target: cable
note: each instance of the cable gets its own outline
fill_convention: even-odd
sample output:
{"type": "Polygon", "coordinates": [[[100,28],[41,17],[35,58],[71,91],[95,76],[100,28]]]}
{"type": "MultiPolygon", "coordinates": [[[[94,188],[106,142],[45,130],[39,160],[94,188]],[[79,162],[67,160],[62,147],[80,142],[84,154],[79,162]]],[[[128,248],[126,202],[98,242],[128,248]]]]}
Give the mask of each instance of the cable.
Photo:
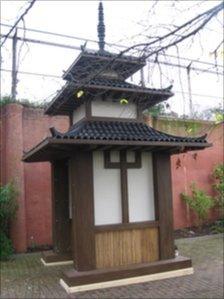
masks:
{"type": "Polygon", "coordinates": [[[3,45],[4,44],[11,33],[16,27],[17,25],[24,17],[32,7],[34,4],[36,0],[32,0],[30,4],[24,12],[18,19],[15,23],[11,28],[7,34],[6,35],[2,43],[1,44],[1,48],[3,45]]]}
{"type": "MultiPolygon", "coordinates": [[[[55,46],[70,49],[80,50],[80,47],[76,46],[67,45],[53,42],[49,42],[42,40],[33,39],[29,38],[17,37],[17,40],[33,43],[42,44],[44,45],[55,46]]],[[[194,67],[191,67],[191,70],[199,71],[204,72],[215,74],[217,75],[217,74],[221,75],[224,74],[216,71],[202,69],[194,67]]],[[[173,66],[178,67],[186,68],[186,66],[178,64],[171,63],[160,61],[161,64],[173,66]]],[[[152,62],[154,62],[154,60],[150,60],[148,57],[147,61],[152,62]]],[[[214,67],[218,66],[210,63],[208,64],[211,65],[214,67]]],[[[5,37],[5,35],[0,35],[1,37],[5,37]]],[[[10,36],[9,36],[10,39],[14,38],[10,36]]],[[[91,50],[93,49],[89,49],[87,50],[91,50]]],[[[167,54],[166,56],[168,56],[167,54]]],[[[192,61],[191,59],[190,61],[192,61]]]]}
{"type": "MultiPolygon", "coordinates": [[[[52,32],[40,30],[38,29],[27,28],[24,30],[28,31],[39,33],[56,36],[61,37],[63,37],[77,40],[81,41],[85,42],[84,41],[96,43],[98,44],[98,42],[97,40],[89,39],[78,37],[72,35],[68,35],[52,32]]],[[[178,57],[174,55],[160,53],[161,56],[166,56],[172,58],[184,60],[189,62],[193,62],[201,64],[210,65],[215,65],[213,64],[205,61],[201,61],[194,59],[192,59],[184,57],[178,57]]],[[[128,46],[115,44],[113,43],[109,43],[105,42],[106,45],[110,46],[114,46],[120,48],[128,48],[128,46]]],[[[12,25],[9,25],[4,23],[0,23],[0,25],[7,27],[12,27],[12,25]]],[[[19,26],[16,28],[23,30],[25,29],[24,28],[19,26]]],[[[223,69],[223,65],[217,65],[218,67],[222,67],[223,69]]],[[[138,48],[137,51],[139,51],[138,48]]],[[[80,47],[79,48],[80,50],[80,47]]]]}
{"type": "MultiPolygon", "coordinates": [[[[30,75],[44,77],[48,77],[52,78],[63,79],[59,76],[49,74],[37,73],[33,72],[19,71],[18,72],[19,74],[30,75]]],[[[218,96],[207,95],[203,94],[191,93],[192,95],[197,96],[201,96],[209,98],[218,98],[222,99],[222,97],[218,96]]],[[[9,72],[11,73],[11,70],[9,69],[0,69],[0,71],[9,72]]],[[[180,91],[175,91],[175,93],[180,93],[189,94],[188,92],[180,91]]]]}
{"type": "MultiPolygon", "coordinates": [[[[17,73],[28,75],[32,75],[44,77],[49,77],[62,79],[61,76],[58,76],[49,74],[37,73],[33,72],[21,71],[17,71],[17,73]]],[[[0,71],[9,72],[11,73],[13,71],[9,69],[0,69],[0,71]]]]}

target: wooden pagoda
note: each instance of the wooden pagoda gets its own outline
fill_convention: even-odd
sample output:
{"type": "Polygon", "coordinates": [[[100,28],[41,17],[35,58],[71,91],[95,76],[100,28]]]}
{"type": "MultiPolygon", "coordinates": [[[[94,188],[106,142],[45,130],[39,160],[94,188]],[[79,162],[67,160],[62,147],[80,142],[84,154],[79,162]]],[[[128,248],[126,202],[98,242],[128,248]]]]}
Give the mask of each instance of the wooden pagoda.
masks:
{"type": "Polygon", "coordinates": [[[52,169],[53,251],[44,253],[41,261],[46,265],[57,265],[65,263],[72,263],[71,270],[64,272],[61,278],[61,284],[69,292],[139,282],[193,273],[190,258],[175,257],[174,252],[170,158],[172,154],[192,150],[201,150],[211,145],[205,141],[205,136],[194,138],[174,136],[157,131],[143,122],[142,111],[173,96],[171,89],[152,89],[138,86],[124,81],[146,64],[144,58],[115,55],[104,50],[104,37],[103,8],[100,2],[98,31],[99,41],[99,51],[91,52],[84,49],[75,61],[62,77],[68,82],[47,107],[45,113],[49,115],[69,115],[71,124],[67,133],[59,133],[55,128],[51,128],[51,135],[24,155],[23,161],[28,162],[50,161],[52,169]]]}

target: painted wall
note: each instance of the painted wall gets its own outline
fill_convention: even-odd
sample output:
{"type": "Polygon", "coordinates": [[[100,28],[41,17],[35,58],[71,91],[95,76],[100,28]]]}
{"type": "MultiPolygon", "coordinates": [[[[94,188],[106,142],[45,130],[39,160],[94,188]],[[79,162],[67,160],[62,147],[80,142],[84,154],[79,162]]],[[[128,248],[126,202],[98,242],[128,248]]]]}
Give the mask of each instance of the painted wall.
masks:
{"type": "Polygon", "coordinates": [[[130,118],[132,119],[137,117],[137,111],[136,104],[132,103],[130,103],[124,106],[117,102],[113,102],[98,100],[94,101],[93,100],[91,104],[92,106],[92,114],[93,116],[106,117],[126,118],[130,118]]]}
{"type": "Polygon", "coordinates": [[[77,123],[80,120],[86,116],[86,113],[85,106],[83,103],[82,105],[78,107],[78,108],[73,111],[73,124],[77,123]]]}
{"type": "MultiPolygon", "coordinates": [[[[48,129],[52,126],[62,132],[67,130],[69,121],[67,117],[58,116],[54,117],[44,116],[42,109],[36,109],[24,108],[17,104],[10,104],[1,109],[0,120],[1,131],[0,142],[1,158],[0,156],[1,168],[1,183],[4,184],[13,179],[17,185],[20,194],[18,199],[19,203],[19,210],[17,214],[17,218],[12,225],[12,238],[17,252],[25,252],[28,247],[52,243],[51,228],[51,190],[50,186],[51,182],[50,167],[49,163],[33,163],[29,164],[21,162],[23,151],[27,151],[48,135],[51,135],[48,129]]],[[[205,150],[192,152],[186,154],[176,155],[172,156],[173,201],[174,207],[174,224],[175,228],[179,228],[189,226],[192,222],[192,216],[187,212],[185,207],[179,197],[179,193],[189,189],[190,182],[194,180],[202,188],[212,194],[211,181],[210,175],[214,165],[223,162],[223,125],[221,124],[214,129],[210,130],[212,124],[208,122],[198,122],[197,129],[203,134],[209,130],[208,140],[213,142],[213,147],[205,150]]],[[[174,134],[184,134],[187,128],[186,123],[159,119],[153,123],[155,128],[174,134]]],[[[146,119],[147,123],[152,124],[150,119],[146,119]]]]}

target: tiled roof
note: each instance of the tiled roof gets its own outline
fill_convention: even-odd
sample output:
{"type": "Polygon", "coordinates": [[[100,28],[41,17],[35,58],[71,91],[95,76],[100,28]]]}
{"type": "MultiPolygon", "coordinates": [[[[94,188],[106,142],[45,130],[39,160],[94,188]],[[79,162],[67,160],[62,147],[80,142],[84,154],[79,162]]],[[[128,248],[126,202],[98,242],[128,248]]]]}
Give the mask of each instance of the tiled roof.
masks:
{"type": "Polygon", "coordinates": [[[63,75],[63,79],[70,81],[72,77],[78,79],[84,78],[90,74],[90,73],[94,74],[102,69],[106,70],[110,70],[112,69],[120,75],[125,79],[129,77],[140,69],[145,65],[145,57],[138,57],[122,55],[113,53],[103,52],[91,52],[83,51],[76,59],[73,63],[63,75]]]}
{"type": "Polygon", "coordinates": [[[95,97],[92,91],[93,89],[96,94],[100,90],[112,90],[112,88],[114,92],[124,92],[126,97],[131,97],[135,95],[134,99],[140,97],[142,108],[146,109],[158,103],[168,99],[170,97],[174,95],[171,91],[172,86],[162,89],[158,89],[143,87],[127,82],[123,80],[102,78],[98,77],[86,82],[81,83],[77,81],[66,83],[46,108],[45,113],[48,114],[67,114],[63,111],[71,111],[77,108],[81,104],[85,101],[85,96],[78,101],[74,101],[74,92],[79,88],[89,90],[93,94],[88,95],[86,99],[91,100],[95,97]]]}
{"type": "Polygon", "coordinates": [[[97,57],[102,57],[115,58],[119,57],[118,58],[130,61],[145,62],[145,58],[144,57],[140,57],[127,55],[121,55],[118,53],[113,53],[105,51],[93,51],[87,50],[83,52],[83,53],[87,55],[91,55],[97,57]]]}
{"type": "Polygon", "coordinates": [[[91,86],[95,87],[100,86],[107,88],[112,88],[110,87],[119,88],[132,89],[138,91],[143,91],[149,93],[152,91],[152,92],[163,93],[169,93],[170,96],[174,94],[170,91],[172,87],[172,86],[162,89],[149,88],[140,86],[135,84],[130,83],[123,80],[115,79],[111,79],[99,77],[97,77],[91,80],[86,83],[83,83],[83,85],[78,81],[72,83],[77,84],[83,86],[91,86]]]}
{"type": "Polygon", "coordinates": [[[56,139],[77,139],[100,140],[127,141],[147,141],[170,142],[177,142],[202,143],[206,143],[206,135],[199,137],[191,138],[193,137],[187,137],[173,136],[156,130],[152,128],[146,124],[138,122],[104,121],[83,121],[83,122],[73,125],[68,132],[63,134],[58,132],[53,128],[51,128],[52,137],[56,139]]]}

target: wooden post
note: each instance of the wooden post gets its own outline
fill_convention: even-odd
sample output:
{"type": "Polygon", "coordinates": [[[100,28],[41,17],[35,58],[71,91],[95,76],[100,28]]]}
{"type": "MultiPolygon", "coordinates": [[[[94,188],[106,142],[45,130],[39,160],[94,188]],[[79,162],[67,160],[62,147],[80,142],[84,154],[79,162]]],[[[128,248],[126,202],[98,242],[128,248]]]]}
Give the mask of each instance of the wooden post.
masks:
{"type": "Polygon", "coordinates": [[[193,116],[194,113],[193,108],[192,96],[191,81],[190,73],[191,69],[192,62],[186,67],[187,73],[188,88],[189,98],[189,114],[190,118],[193,118],[194,114],[193,116]]]}
{"type": "Polygon", "coordinates": [[[126,157],[126,151],[120,151],[120,166],[121,184],[121,188],[122,206],[122,223],[129,223],[129,217],[128,198],[128,185],[127,176],[126,157]]]}
{"type": "Polygon", "coordinates": [[[52,162],[52,221],[53,243],[54,248],[54,252],[58,254],[63,255],[71,252],[71,235],[70,230],[69,209],[68,174],[68,164],[67,160],[58,160],[52,162]]]}
{"type": "Polygon", "coordinates": [[[76,270],[81,271],[85,271],[95,269],[95,247],[94,224],[94,209],[93,186],[93,169],[92,152],[77,151],[71,159],[69,163],[70,163],[70,182],[71,186],[72,206],[72,219],[73,249],[72,247],[74,263],[76,270]]]}
{"type": "Polygon", "coordinates": [[[174,248],[173,225],[172,197],[171,176],[170,153],[156,153],[156,151],[153,155],[154,182],[155,197],[156,215],[159,221],[159,233],[160,255],[160,259],[169,259],[174,257],[174,248]]]}
{"type": "Polygon", "coordinates": [[[17,78],[17,66],[16,62],[17,46],[17,30],[16,28],[12,41],[12,77],[11,92],[11,96],[13,100],[16,100],[16,96],[17,78]]]}

